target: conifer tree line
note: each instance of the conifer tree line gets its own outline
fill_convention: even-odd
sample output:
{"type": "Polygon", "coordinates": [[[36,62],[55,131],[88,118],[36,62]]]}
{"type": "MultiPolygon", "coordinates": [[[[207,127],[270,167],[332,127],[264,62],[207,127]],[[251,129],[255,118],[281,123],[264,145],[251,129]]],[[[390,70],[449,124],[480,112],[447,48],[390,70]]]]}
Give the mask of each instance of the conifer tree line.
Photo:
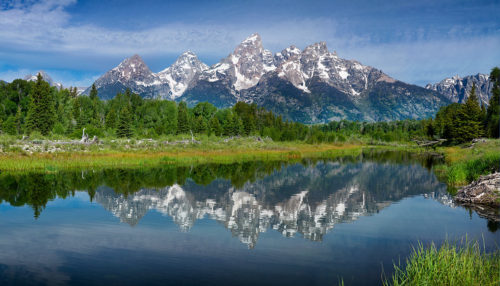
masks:
{"type": "Polygon", "coordinates": [[[218,109],[210,103],[202,102],[191,108],[184,102],[177,103],[165,100],[145,99],[127,90],[123,93],[119,93],[111,100],[101,100],[94,84],[88,96],[78,96],[76,88],[62,89],[53,88],[39,76],[34,83],[19,79],[9,83],[0,82],[0,133],[15,135],[27,135],[35,132],[42,135],[75,138],[81,137],[83,127],[90,136],[132,138],[156,138],[163,135],[193,134],[212,136],[258,136],[271,138],[275,141],[288,141],[299,140],[311,143],[330,142],[342,142],[353,138],[386,141],[409,141],[416,138],[446,138],[450,144],[466,142],[479,137],[499,138],[500,103],[500,70],[494,67],[490,76],[494,86],[493,93],[488,106],[480,106],[474,86],[467,100],[462,104],[455,103],[440,109],[434,118],[423,120],[407,120],[371,123],[347,121],[333,121],[327,124],[309,125],[284,120],[281,116],[256,105],[238,102],[232,108],[218,109]]]}
{"type": "Polygon", "coordinates": [[[437,113],[434,120],[430,119],[425,125],[426,135],[430,137],[437,137],[446,139],[452,142],[460,143],[467,142],[473,139],[482,137],[499,138],[500,104],[500,69],[496,67],[490,72],[490,79],[494,85],[489,103],[487,107],[479,104],[478,97],[476,93],[476,86],[474,84],[466,101],[462,104],[454,103],[440,109],[437,113]]]}

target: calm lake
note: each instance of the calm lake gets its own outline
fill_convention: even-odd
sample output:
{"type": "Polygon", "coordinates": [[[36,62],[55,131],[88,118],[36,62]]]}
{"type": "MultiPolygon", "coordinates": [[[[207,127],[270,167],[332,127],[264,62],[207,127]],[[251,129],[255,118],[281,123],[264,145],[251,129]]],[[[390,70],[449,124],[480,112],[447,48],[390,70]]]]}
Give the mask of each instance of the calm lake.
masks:
{"type": "Polygon", "coordinates": [[[489,251],[496,248],[500,240],[499,224],[481,217],[475,212],[455,205],[447,191],[447,186],[439,181],[431,170],[435,158],[419,158],[403,153],[374,153],[355,158],[319,161],[262,162],[184,167],[166,166],[162,168],[135,170],[92,170],[42,174],[15,175],[0,173],[0,285],[298,285],[337,285],[341,276],[346,285],[380,285],[382,272],[391,275],[393,261],[403,261],[417,243],[442,242],[447,239],[454,241],[467,235],[469,239],[479,239],[489,251]]]}

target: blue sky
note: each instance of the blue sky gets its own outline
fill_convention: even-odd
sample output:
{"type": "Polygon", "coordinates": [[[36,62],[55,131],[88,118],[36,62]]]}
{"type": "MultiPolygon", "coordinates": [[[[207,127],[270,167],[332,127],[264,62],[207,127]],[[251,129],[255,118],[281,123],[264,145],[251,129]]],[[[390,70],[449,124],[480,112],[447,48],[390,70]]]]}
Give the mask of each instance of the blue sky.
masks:
{"type": "Polygon", "coordinates": [[[0,0],[0,79],[9,81],[41,69],[48,71],[54,79],[66,85],[88,86],[100,75],[120,63],[123,59],[136,53],[141,55],[150,68],[156,72],[166,68],[184,51],[192,49],[206,64],[214,64],[231,52],[237,44],[256,31],[262,36],[264,47],[276,53],[293,44],[301,48],[316,42],[325,41],[330,51],[336,51],[340,57],[357,60],[380,69],[397,79],[421,85],[455,75],[464,75],[489,72],[493,66],[500,66],[500,1],[436,1],[391,1],[347,1],[271,1],[148,1],[106,0],[94,1],[61,0],[23,1],[0,0]]]}

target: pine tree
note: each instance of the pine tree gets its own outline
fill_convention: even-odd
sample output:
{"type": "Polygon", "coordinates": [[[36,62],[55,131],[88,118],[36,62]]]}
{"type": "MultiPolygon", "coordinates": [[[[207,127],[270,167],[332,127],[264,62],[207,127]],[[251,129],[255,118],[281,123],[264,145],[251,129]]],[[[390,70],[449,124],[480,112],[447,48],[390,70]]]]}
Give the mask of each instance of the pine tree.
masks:
{"type": "Polygon", "coordinates": [[[11,115],[11,116],[8,117],[6,121],[3,122],[2,127],[3,132],[4,132],[11,135],[16,135],[16,130],[15,117],[11,115]]]}
{"type": "Polygon", "coordinates": [[[466,142],[476,138],[480,137],[484,134],[481,119],[481,109],[479,105],[478,98],[476,94],[476,87],[474,83],[469,96],[466,101],[461,107],[458,113],[457,124],[457,140],[460,142],[466,142]]]}
{"type": "Polygon", "coordinates": [[[177,134],[185,134],[189,133],[190,129],[188,115],[188,111],[187,106],[185,102],[181,101],[179,104],[178,108],[177,125],[177,134]]]}
{"type": "Polygon", "coordinates": [[[194,131],[196,133],[206,133],[206,132],[208,128],[207,123],[205,119],[202,115],[200,115],[195,118],[194,131]]]}
{"type": "Polygon", "coordinates": [[[112,129],[116,127],[116,122],[117,116],[116,111],[114,107],[115,106],[112,106],[108,113],[106,117],[106,121],[105,122],[106,128],[108,128],[112,129]]]}
{"type": "MultiPolygon", "coordinates": [[[[482,124],[483,130],[484,131],[486,130],[487,123],[486,118],[487,113],[485,104],[481,104],[480,119],[482,124]]],[[[487,134],[487,132],[485,132],[483,133],[487,134]]]]}
{"type": "Polygon", "coordinates": [[[21,134],[22,119],[22,115],[21,106],[19,105],[15,116],[15,120],[16,130],[17,134],[21,134]]]}
{"type": "Polygon", "coordinates": [[[221,136],[223,131],[219,119],[215,116],[214,116],[210,119],[209,124],[209,129],[211,134],[215,134],[217,136],[221,136]]]}
{"type": "Polygon", "coordinates": [[[131,122],[131,116],[128,105],[121,110],[121,111],[116,133],[118,137],[131,137],[132,135],[131,122]]]}
{"type": "Polygon", "coordinates": [[[37,80],[30,94],[30,99],[31,99],[28,111],[28,116],[27,125],[29,131],[40,131],[43,135],[47,135],[51,131],[53,126],[55,122],[55,114],[54,99],[51,93],[50,87],[48,83],[43,80],[40,72],[37,77],[37,80]]]}
{"type": "Polygon", "coordinates": [[[89,96],[89,98],[93,101],[97,100],[98,98],[98,92],[96,88],[95,84],[92,84],[91,90],[89,96]]]}
{"type": "Polygon", "coordinates": [[[428,121],[424,121],[424,130],[427,136],[432,139],[434,137],[435,133],[434,123],[431,117],[428,121]]]}
{"type": "Polygon", "coordinates": [[[90,99],[92,104],[92,115],[91,121],[95,126],[99,126],[100,124],[99,111],[99,103],[98,92],[94,83],[91,88],[91,90],[89,96],[90,99]]]}
{"type": "Polygon", "coordinates": [[[223,123],[223,135],[227,136],[231,136],[235,135],[234,130],[235,132],[234,123],[234,116],[232,112],[229,112],[223,123]]]}
{"type": "Polygon", "coordinates": [[[496,66],[492,71],[490,75],[490,80],[494,83],[494,87],[492,91],[492,95],[489,101],[489,104],[486,115],[486,128],[488,137],[499,138],[500,128],[499,124],[500,118],[500,69],[496,66]]]}
{"type": "Polygon", "coordinates": [[[237,115],[235,115],[234,118],[234,135],[243,135],[244,133],[244,127],[242,119],[237,115]]]}
{"type": "Polygon", "coordinates": [[[72,125],[74,124],[76,128],[81,128],[82,122],[80,122],[81,116],[81,105],[78,98],[76,98],[73,100],[72,111],[72,125]]]}
{"type": "Polygon", "coordinates": [[[70,98],[76,98],[78,96],[78,92],[76,87],[71,88],[70,86],[70,95],[69,93],[70,98]]]}

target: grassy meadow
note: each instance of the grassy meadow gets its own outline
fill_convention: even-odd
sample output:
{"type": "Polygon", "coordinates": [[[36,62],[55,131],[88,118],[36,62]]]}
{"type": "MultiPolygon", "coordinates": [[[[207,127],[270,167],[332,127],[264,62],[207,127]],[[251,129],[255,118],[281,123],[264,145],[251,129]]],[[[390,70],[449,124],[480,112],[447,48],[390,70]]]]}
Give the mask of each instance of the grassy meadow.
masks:
{"type": "Polygon", "coordinates": [[[221,138],[197,138],[198,143],[188,143],[186,138],[169,138],[177,140],[150,140],[129,140],[125,139],[113,140],[103,140],[101,144],[89,145],[76,144],[72,145],[58,144],[56,140],[49,144],[44,140],[40,140],[38,146],[31,146],[9,138],[0,139],[4,151],[0,153],[0,171],[53,171],[77,168],[150,167],[165,164],[188,165],[210,163],[228,163],[261,160],[284,160],[306,158],[333,158],[343,156],[358,156],[361,152],[363,145],[354,143],[338,144],[308,144],[300,142],[274,142],[270,140],[256,140],[248,138],[236,138],[229,140],[221,138]],[[183,143],[175,143],[184,140],[183,143]]]}
{"type": "Polygon", "coordinates": [[[99,144],[82,144],[62,138],[40,138],[24,141],[15,136],[1,135],[0,140],[0,171],[6,172],[32,171],[49,172],[67,169],[84,168],[132,168],[158,166],[164,164],[187,165],[210,163],[229,163],[260,160],[285,160],[307,158],[336,158],[344,156],[359,156],[365,149],[378,149],[384,151],[403,151],[417,153],[435,153],[444,155],[445,163],[432,168],[439,178],[451,186],[460,186],[471,182],[480,176],[500,169],[500,139],[490,139],[472,145],[468,144],[456,146],[431,148],[424,148],[410,142],[392,143],[355,140],[345,142],[312,144],[301,141],[277,142],[267,138],[262,139],[255,137],[234,137],[196,136],[194,144],[189,136],[170,136],[154,140],[142,139],[102,139],[99,144]]]}

